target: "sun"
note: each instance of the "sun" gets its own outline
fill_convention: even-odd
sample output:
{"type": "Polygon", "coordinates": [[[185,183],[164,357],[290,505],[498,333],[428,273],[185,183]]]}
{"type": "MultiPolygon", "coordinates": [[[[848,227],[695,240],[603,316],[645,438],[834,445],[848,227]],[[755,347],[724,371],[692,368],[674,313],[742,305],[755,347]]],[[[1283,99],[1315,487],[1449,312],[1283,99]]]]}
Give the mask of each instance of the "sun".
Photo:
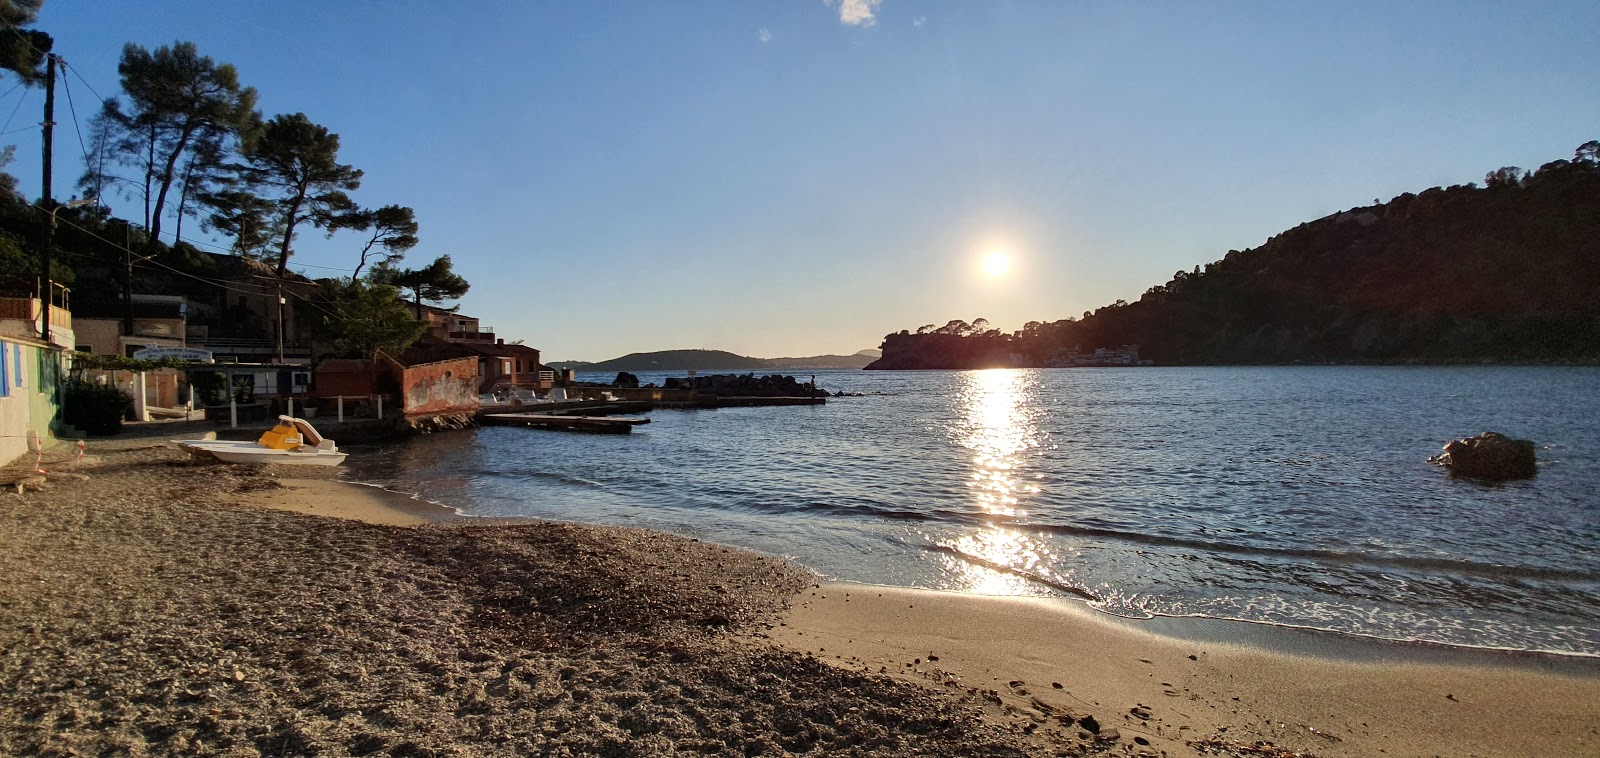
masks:
{"type": "Polygon", "coordinates": [[[1011,265],[1010,256],[1004,251],[995,250],[987,253],[983,260],[982,265],[984,272],[991,277],[998,277],[1007,273],[1011,265]]]}

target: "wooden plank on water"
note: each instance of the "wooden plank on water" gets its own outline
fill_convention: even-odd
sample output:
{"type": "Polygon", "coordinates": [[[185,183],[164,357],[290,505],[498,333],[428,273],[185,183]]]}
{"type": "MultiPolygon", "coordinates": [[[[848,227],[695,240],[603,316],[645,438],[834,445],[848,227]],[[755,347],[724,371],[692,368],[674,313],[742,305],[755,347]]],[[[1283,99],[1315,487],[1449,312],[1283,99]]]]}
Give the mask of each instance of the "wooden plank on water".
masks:
{"type": "Polygon", "coordinates": [[[650,423],[648,418],[579,416],[527,413],[503,413],[482,415],[482,422],[492,425],[510,425],[569,431],[585,431],[607,433],[631,433],[633,426],[650,423]]]}

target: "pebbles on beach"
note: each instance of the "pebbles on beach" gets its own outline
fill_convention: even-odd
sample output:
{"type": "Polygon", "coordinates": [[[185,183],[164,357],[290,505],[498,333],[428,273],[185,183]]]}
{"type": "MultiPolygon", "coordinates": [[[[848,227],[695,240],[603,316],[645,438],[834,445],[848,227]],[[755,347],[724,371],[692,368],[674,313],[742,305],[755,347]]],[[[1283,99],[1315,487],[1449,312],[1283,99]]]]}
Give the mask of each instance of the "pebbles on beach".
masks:
{"type": "Polygon", "coordinates": [[[238,493],[277,486],[270,470],[228,466],[189,467],[174,450],[107,451],[89,477],[6,499],[0,513],[0,755],[283,755],[296,754],[479,755],[576,753],[757,755],[812,754],[1024,755],[1038,751],[1024,733],[982,720],[978,708],[951,696],[867,673],[846,671],[766,643],[762,633],[811,576],[779,560],[660,533],[548,523],[508,526],[451,522],[410,529],[233,506],[238,493]]]}

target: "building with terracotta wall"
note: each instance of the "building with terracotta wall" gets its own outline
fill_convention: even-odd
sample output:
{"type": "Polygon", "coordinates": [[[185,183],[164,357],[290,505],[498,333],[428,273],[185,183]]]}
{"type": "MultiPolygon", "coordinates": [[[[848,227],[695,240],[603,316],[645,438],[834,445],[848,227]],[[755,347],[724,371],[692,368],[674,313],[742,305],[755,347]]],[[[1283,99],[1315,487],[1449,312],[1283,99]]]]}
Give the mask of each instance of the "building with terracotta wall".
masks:
{"type": "Polygon", "coordinates": [[[486,393],[501,389],[513,387],[528,389],[549,389],[553,384],[553,375],[541,378],[541,372],[548,371],[540,362],[540,352],[536,349],[518,344],[505,344],[501,339],[495,344],[460,343],[478,355],[480,382],[479,391],[486,393]]]}
{"type": "Polygon", "coordinates": [[[377,352],[378,364],[385,368],[389,379],[398,389],[403,411],[406,416],[419,416],[476,413],[478,406],[478,390],[479,380],[477,355],[459,346],[446,344],[414,347],[392,355],[382,351],[377,352]]]}

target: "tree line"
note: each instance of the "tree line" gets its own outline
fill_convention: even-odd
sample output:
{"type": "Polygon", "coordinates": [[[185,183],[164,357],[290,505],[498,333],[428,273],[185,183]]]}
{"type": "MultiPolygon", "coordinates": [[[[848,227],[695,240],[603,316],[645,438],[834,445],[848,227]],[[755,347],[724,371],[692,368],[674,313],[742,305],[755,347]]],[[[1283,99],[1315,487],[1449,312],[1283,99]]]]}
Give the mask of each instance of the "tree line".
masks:
{"type": "Polygon", "coordinates": [[[1136,302],[1119,301],[1076,317],[1030,322],[1016,332],[1002,333],[980,318],[886,335],[877,368],[971,368],[1065,364],[1071,355],[1137,343],[1143,356],[1160,364],[1467,362],[1600,362],[1600,209],[1600,140],[1578,146],[1571,160],[1554,160],[1532,171],[1509,165],[1487,173],[1485,181],[1410,193],[1301,224],[1252,249],[1231,250],[1220,260],[1176,272],[1169,281],[1149,288],[1136,302]]]}
{"type": "MultiPolygon", "coordinates": [[[[197,248],[183,238],[186,219],[229,242],[229,252],[287,280],[298,234],[310,230],[349,239],[354,266],[349,277],[322,279],[313,305],[328,315],[321,324],[342,352],[356,354],[409,345],[423,334],[422,303],[460,299],[471,285],[454,272],[448,254],[416,268],[400,267],[407,254],[421,243],[414,209],[400,204],[362,205],[351,196],[360,189],[364,171],[340,160],[340,135],[301,112],[262,117],[255,88],[243,84],[235,67],[202,54],[195,43],[180,41],[150,49],[131,42],[125,45],[117,65],[120,87],[89,121],[84,166],[75,186],[89,205],[64,207],[47,197],[30,204],[17,193],[15,177],[0,177],[0,275],[26,280],[38,275],[40,209],[51,210],[71,228],[60,236],[66,260],[51,276],[70,283],[85,274],[92,295],[111,278],[94,270],[118,265],[117,244],[131,248],[129,256],[204,277],[210,272],[197,248]],[[136,220],[115,219],[103,201],[115,197],[127,201],[142,214],[136,220]]],[[[0,0],[0,68],[30,88],[44,81],[54,39],[41,30],[27,28],[34,23],[43,0],[0,0]]],[[[0,153],[0,167],[14,153],[0,153]]]]}

